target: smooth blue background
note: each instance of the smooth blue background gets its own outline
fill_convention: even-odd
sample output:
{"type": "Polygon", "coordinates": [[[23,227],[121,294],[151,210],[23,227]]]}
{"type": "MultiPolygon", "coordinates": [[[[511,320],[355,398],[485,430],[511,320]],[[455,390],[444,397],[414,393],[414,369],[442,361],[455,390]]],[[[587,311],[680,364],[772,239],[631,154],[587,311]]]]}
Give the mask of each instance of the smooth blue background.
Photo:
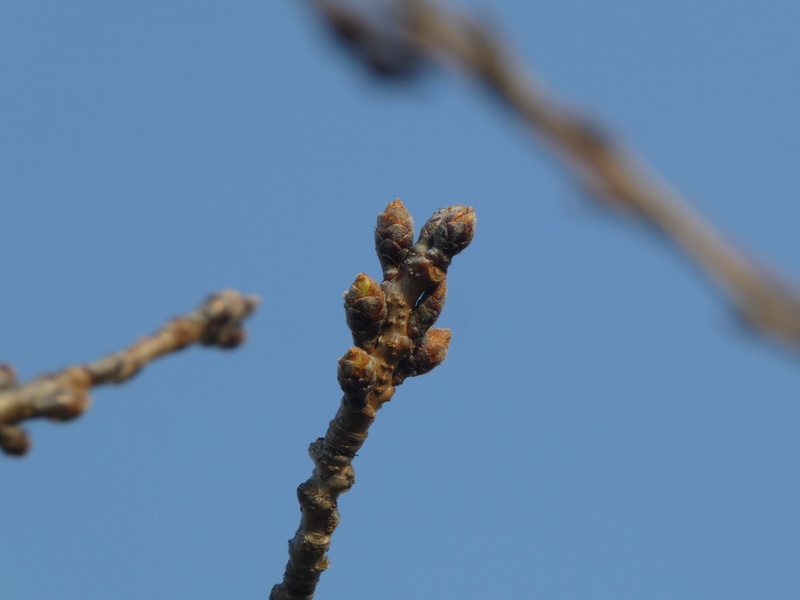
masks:
{"type": "MultiPolygon", "coordinates": [[[[379,276],[371,242],[375,216],[394,197],[402,198],[420,226],[436,208],[457,202],[475,206],[479,221],[477,238],[451,269],[449,299],[440,324],[454,329],[450,355],[440,370],[404,384],[381,413],[356,464],[357,484],[340,502],[342,518],[317,598],[796,599],[800,588],[800,362],[741,330],[710,286],[660,239],[594,204],[504,110],[466,78],[434,71],[413,85],[378,85],[328,39],[304,2],[11,2],[0,3],[0,279],[3,283],[0,358],[15,364],[23,379],[120,349],[225,286],[262,295],[264,305],[249,324],[250,342],[233,353],[196,348],[155,363],[125,387],[96,389],[93,409],[72,424],[33,423],[34,451],[24,460],[2,459],[0,586],[5,600],[265,598],[281,575],[299,515],[294,489],[311,471],[306,446],[323,433],[339,402],[335,363],[350,345],[340,297],[359,271],[379,276]]],[[[799,3],[792,2],[506,1],[468,4],[492,20],[555,93],[612,126],[716,224],[758,256],[800,278],[799,3]]]]}

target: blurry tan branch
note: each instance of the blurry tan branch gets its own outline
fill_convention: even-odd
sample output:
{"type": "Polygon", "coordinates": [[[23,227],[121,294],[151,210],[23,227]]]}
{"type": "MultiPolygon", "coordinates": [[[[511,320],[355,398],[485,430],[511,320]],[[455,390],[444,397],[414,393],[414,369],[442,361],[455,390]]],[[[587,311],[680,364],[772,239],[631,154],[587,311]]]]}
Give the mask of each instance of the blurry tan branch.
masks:
{"type": "Polygon", "coordinates": [[[394,12],[364,11],[343,0],[312,0],[312,4],[339,39],[375,73],[385,77],[410,77],[431,61],[466,71],[497,96],[530,127],[588,190],[611,206],[636,215],[657,229],[698,264],[732,302],[746,322],[756,330],[800,350],[800,290],[750,259],[721,235],[694,211],[679,194],[645,169],[640,162],[615,139],[596,124],[573,112],[550,96],[540,83],[527,73],[490,28],[470,16],[443,7],[430,0],[399,0],[391,4],[394,12]]]}
{"type": "Polygon", "coordinates": [[[401,202],[395,199],[379,216],[375,233],[376,248],[385,280],[380,284],[363,273],[357,276],[344,298],[346,318],[355,345],[339,361],[338,378],[343,394],[340,406],[325,435],[310,445],[309,452],[315,465],[312,476],[296,489],[301,508],[301,523],[289,546],[289,559],[282,582],[272,589],[270,600],[308,600],[313,597],[321,574],[329,565],[327,556],[332,534],[339,522],[338,497],[355,483],[352,461],[363,444],[379,409],[392,398],[396,387],[407,378],[428,373],[445,359],[451,336],[449,330],[432,328],[444,306],[446,292],[445,277],[452,258],[468,246],[474,235],[475,217],[472,209],[464,206],[452,206],[436,212],[422,228],[417,242],[413,244],[413,220],[401,202]]]}
{"type": "Polygon", "coordinates": [[[180,350],[194,343],[230,348],[238,346],[246,337],[241,323],[258,307],[259,299],[254,296],[244,296],[237,292],[229,290],[212,295],[195,311],[172,320],[152,336],[143,338],[127,349],[87,364],[72,366],[55,373],[42,375],[24,384],[17,384],[13,369],[7,365],[0,365],[0,448],[8,454],[21,455],[29,449],[30,443],[28,436],[18,424],[26,419],[45,418],[56,421],[66,421],[80,416],[92,403],[87,391],[96,386],[111,383],[123,383],[131,378],[150,362],[163,355],[180,350]]]}

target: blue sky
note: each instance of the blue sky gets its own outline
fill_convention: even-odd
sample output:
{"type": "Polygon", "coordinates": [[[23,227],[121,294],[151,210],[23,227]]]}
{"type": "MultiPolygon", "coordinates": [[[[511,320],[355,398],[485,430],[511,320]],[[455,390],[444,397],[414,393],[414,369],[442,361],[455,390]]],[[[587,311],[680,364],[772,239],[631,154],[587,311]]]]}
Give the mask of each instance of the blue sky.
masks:
{"type": "MultiPolygon", "coordinates": [[[[71,424],[32,423],[34,450],[25,460],[2,460],[4,521],[0,571],[4,597],[15,600],[181,598],[264,598],[281,577],[299,513],[294,489],[311,471],[306,446],[324,432],[339,403],[335,363],[351,344],[340,297],[358,272],[380,275],[371,240],[375,216],[395,196],[403,199],[419,226],[439,207],[460,202],[476,207],[479,228],[473,245],[453,262],[442,325],[454,330],[449,358],[437,371],[405,383],[382,410],[356,463],[357,486],[340,500],[341,520],[317,598],[557,598],[561,599],[796,598],[800,582],[800,413],[798,361],[742,330],[707,283],[663,242],[590,202],[516,121],[467,79],[434,71],[413,85],[377,85],[333,46],[300,2],[42,2],[7,1],[0,6],[0,186],[3,301],[0,359],[15,364],[23,378],[116,351],[226,286],[261,295],[264,305],[249,324],[250,341],[234,353],[194,348],[154,364],[126,386],[95,390],[93,409],[71,424]]],[[[555,92],[613,127],[706,216],[756,255],[800,280],[798,78],[800,5],[795,2],[586,2],[498,2],[468,4],[491,18],[555,92]]]]}

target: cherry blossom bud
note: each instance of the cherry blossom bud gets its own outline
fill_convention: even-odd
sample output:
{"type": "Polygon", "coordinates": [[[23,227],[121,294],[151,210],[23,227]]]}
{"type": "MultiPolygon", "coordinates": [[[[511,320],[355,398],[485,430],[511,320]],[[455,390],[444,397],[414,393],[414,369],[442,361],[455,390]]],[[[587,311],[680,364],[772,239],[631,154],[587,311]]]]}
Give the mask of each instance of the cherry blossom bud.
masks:
{"type": "Polygon", "coordinates": [[[376,373],[375,360],[365,351],[359,348],[350,348],[344,356],[339,360],[337,376],[340,386],[347,400],[352,404],[363,406],[376,380],[376,373]]]}
{"type": "Polygon", "coordinates": [[[417,343],[411,355],[406,364],[404,375],[410,377],[421,375],[430,371],[439,365],[445,360],[451,338],[451,331],[448,329],[431,328],[425,335],[420,342],[417,343]]]}
{"type": "Polygon", "coordinates": [[[405,207],[399,199],[390,203],[383,212],[378,216],[375,231],[375,239],[376,251],[386,280],[391,280],[396,276],[399,266],[405,259],[413,242],[413,220],[405,207]]]}
{"type": "Polygon", "coordinates": [[[356,278],[350,288],[344,295],[344,301],[347,323],[352,333],[354,342],[357,346],[364,347],[374,345],[375,339],[380,331],[386,316],[386,307],[385,296],[380,284],[365,274],[361,273],[356,278]]]}

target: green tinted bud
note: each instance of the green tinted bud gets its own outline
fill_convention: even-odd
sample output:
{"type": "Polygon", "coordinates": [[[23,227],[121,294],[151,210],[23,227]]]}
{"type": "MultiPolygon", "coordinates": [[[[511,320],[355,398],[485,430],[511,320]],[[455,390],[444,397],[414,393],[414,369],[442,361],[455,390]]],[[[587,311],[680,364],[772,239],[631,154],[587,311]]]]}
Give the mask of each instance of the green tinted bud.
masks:
{"type": "Polygon", "coordinates": [[[339,360],[338,365],[337,377],[341,388],[349,402],[358,406],[366,405],[366,400],[376,380],[376,373],[375,360],[365,351],[359,348],[350,348],[344,356],[339,360]]]}
{"type": "Polygon", "coordinates": [[[359,346],[371,345],[375,340],[383,324],[386,314],[385,296],[380,284],[361,272],[344,296],[344,303],[347,323],[352,333],[354,341],[359,346]]]}

